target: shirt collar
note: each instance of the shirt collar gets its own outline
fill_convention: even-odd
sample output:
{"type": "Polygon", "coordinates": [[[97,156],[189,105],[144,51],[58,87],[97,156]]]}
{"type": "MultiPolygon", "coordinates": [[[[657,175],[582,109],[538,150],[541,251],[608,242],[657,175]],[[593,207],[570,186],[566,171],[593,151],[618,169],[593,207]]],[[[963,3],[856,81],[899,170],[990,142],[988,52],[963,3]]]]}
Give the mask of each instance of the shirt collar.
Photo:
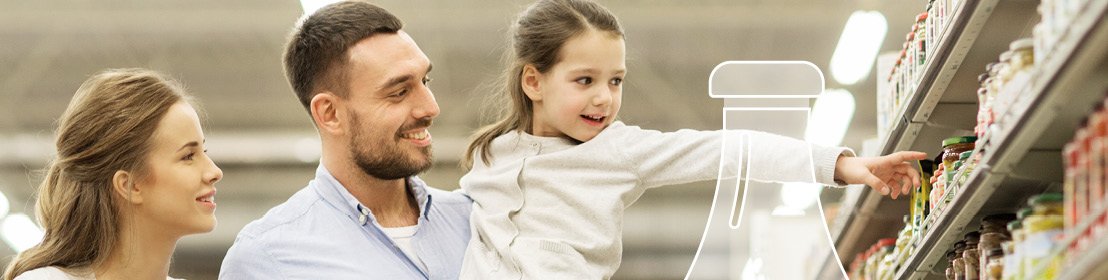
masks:
{"type": "MultiPolygon", "coordinates": [[[[369,209],[363,205],[339,182],[333,176],[321,163],[316,172],[316,176],[312,184],[323,200],[332,205],[346,215],[353,221],[363,225],[376,219],[369,209]]],[[[419,219],[424,220],[429,219],[428,214],[433,199],[427,189],[426,183],[416,176],[411,176],[405,179],[406,185],[414,196],[420,212],[419,219]]]]}

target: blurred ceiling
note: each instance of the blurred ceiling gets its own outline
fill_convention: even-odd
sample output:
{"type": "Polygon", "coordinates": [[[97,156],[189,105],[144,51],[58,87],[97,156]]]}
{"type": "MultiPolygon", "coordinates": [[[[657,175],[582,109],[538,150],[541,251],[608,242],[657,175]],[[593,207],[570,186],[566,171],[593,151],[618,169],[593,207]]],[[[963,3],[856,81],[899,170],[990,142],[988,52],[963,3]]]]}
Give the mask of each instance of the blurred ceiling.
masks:
{"type": "MultiPolygon", "coordinates": [[[[162,71],[180,80],[201,101],[212,155],[225,171],[220,193],[219,226],[214,233],[186,238],[179,247],[176,262],[190,267],[184,276],[209,278],[239,229],[305,185],[313,173],[312,151],[297,151],[314,144],[316,133],[283,77],[280,56],[287,33],[302,13],[299,2],[263,0],[223,1],[114,0],[110,1],[5,1],[0,9],[0,127],[0,188],[12,201],[13,211],[31,211],[31,195],[40,179],[35,171],[42,167],[51,152],[53,124],[83,79],[105,68],[144,67],[162,71]]],[[[888,18],[890,32],[881,50],[899,51],[903,36],[927,1],[839,1],[783,0],[652,1],[638,0],[601,2],[619,17],[627,33],[628,69],[621,118],[629,123],[660,130],[721,128],[722,101],[707,97],[707,75],[716,64],[728,60],[808,60],[826,71],[846,18],[855,10],[878,10],[888,18]]],[[[482,101],[499,70],[508,24],[530,1],[391,1],[372,1],[394,13],[405,22],[405,28],[435,65],[433,89],[442,111],[431,130],[435,138],[437,166],[424,176],[432,185],[451,190],[464,172],[456,166],[467,136],[480,125],[482,101]]],[[[627,232],[664,225],[695,229],[703,226],[714,183],[708,181],[689,188],[675,188],[649,193],[628,212],[627,232]],[[659,223],[657,216],[674,218],[659,223]]],[[[628,250],[656,254],[655,258],[627,258],[618,278],[679,278],[690,260],[700,233],[677,231],[670,234],[672,242],[650,242],[648,238],[626,237],[628,250]]],[[[855,95],[857,111],[843,144],[860,150],[862,141],[876,134],[873,72],[867,80],[844,87],[827,78],[828,88],[846,88],[855,95]]]]}

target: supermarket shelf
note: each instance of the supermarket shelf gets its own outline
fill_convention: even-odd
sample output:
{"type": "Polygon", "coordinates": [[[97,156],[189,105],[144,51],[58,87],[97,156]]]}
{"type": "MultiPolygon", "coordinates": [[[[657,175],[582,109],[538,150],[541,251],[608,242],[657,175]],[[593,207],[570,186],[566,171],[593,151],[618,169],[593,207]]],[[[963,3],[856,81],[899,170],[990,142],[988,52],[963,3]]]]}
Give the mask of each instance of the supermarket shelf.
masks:
{"type": "MultiPolygon", "coordinates": [[[[940,140],[952,136],[970,134],[975,123],[973,117],[977,109],[976,101],[977,75],[984,71],[984,65],[995,60],[998,55],[1007,49],[1007,44],[1015,39],[1028,36],[1031,26],[1039,20],[1035,8],[1039,1],[1019,0],[967,0],[962,2],[935,49],[935,53],[925,65],[919,85],[909,97],[903,110],[895,118],[895,122],[881,150],[883,154],[904,150],[924,151],[932,155],[938,154],[940,140]],[[974,65],[964,69],[960,65],[974,65]]],[[[908,199],[889,200],[866,187],[854,203],[843,203],[842,215],[849,215],[842,224],[831,231],[841,260],[848,265],[855,255],[880,238],[894,236],[902,228],[901,217],[908,213],[908,199]]]]}
{"type": "Polygon", "coordinates": [[[1093,104],[1103,98],[1104,87],[1108,87],[1108,69],[1104,66],[1108,52],[1108,22],[1105,17],[1108,0],[1094,0],[1081,16],[1077,17],[1069,30],[1051,53],[1029,77],[1029,86],[1014,87],[1018,92],[1006,95],[1014,98],[1013,105],[1004,112],[985,144],[979,150],[983,151],[983,158],[967,183],[944,212],[958,215],[941,214],[917,248],[917,254],[911,256],[897,275],[897,279],[922,279],[938,276],[937,268],[946,266],[940,261],[946,252],[969,229],[976,228],[979,220],[987,214],[1013,211],[1024,203],[1027,197],[1046,191],[1060,191],[1061,173],[1061,147],[1070,140],[1077,125],[1092,110],[1093,104]],[[1001,191],[1004,195],[993,195],[1001,191]]]}
{"type": "Polygon", "coordinates": [[[1062,280],[1091,279],[1108,279],[1108,266],[1102,265],[1108,261],[1108,242],[1099,242],[1091,248],[1073,267],[1067,268],[1058,279],[1062,280]]]}

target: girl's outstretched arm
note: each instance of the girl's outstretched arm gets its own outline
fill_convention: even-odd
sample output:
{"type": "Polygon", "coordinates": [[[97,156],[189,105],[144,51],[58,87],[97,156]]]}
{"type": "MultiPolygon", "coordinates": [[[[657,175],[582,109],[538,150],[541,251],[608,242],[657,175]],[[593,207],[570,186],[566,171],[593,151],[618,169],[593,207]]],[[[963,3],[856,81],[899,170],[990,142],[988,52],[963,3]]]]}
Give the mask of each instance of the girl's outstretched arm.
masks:
{"type": "Polygon", "coordinates": [[[903,151],[880,157],[854,157],[840,156],[836,162],[834,179],[849,184],[866,184],[878,191],[883,195],[889,195],[894,199],[901,195],[906,195],[911,189],[920,186],[920,176],[918,171],[908,162],[926,159],[927,155],[921,152],[903,151]]]}

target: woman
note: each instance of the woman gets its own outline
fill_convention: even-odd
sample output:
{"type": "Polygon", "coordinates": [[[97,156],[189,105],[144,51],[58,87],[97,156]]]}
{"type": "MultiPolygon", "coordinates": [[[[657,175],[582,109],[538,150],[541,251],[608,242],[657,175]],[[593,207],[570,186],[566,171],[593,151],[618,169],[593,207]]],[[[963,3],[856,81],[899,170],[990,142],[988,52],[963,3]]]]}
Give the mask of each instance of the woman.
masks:
{"type": "Polygon", "coordinates": [[[158,73],[141,69],[121,69],[102,72],[90,78],[78,89],[59,122],[56,144],[57,154],[48,167],[45,180],[38,189],[37,217],[46,232],[41,243],[19,254],[8,266],[3,279],[167,279],[171,255],[178,240],[186,235],[211,231],[215,225],[214,184],[222,178],[222,172],[206,154],[203,135],[197,113],[190,104],[190,98],[179,84],[158,73]]]}

